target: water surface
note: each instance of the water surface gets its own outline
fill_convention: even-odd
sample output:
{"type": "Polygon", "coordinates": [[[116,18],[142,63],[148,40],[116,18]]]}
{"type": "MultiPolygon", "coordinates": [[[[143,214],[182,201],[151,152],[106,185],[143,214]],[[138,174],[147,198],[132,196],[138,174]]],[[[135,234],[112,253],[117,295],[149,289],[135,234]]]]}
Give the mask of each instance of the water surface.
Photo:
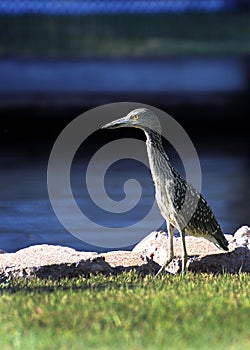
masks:
{"type": "MultiPolygon", "coordinates": [[[[0,248],[12,252],[24,247],[42,243],[64,245],[83,250],[103,250],[99,247],[93,247],[75,237],[66,230],[57,219],[50,203],[47,190],[47,157],[31,157],[18,152],[12,153],[4,152],[1,157],[0,208],[0,248]]],[[[138,203],[134,208],[125,213],[112,213],[99,208],[91,201],[86,188],[85,174],[87,163],[86,159],[77,159],[72,166],[71,183],[74,197],[81,209],[88,218],[98,224],[97,229],[87,222],[84,233],[87,242],[91,242],[91,235],[102,236],[102,226],[109,227],[113,230],[116,227],[124,227],[135,224],[141,220],[151,208],[154,201],[154,188],[149,170],[143,165],[134,161],[122,160],[112,165],[105,178],[106,191],[112,200],[118,201],[124,199],[124,183],[131,178],[135,178],[140,182],[142,189],[141,198],[132,198],[138,196],[138,192],[130,193],[128,200],[138,203]]],[[[248,224],[249,210],[249,202],[248,187],[249,183],[248,162],[246,155],[236,154],[217,154],[201,151],[200,156],[202,175],[202,192],[208,201],[219,221],[224,233],[232,233],[243,224],[248,224]]],[[[146,234],[161,227],[165,230],[165,224],[159,225],[159,214],[157,214],[147,227],[141,228],[146,234]]],[[[97,202],[102,199],[103,194],[100,190],[100,177],[97,171],[92,182],[97,184],[93,190],[97,202]]],[[[172,160],[178,167],[178,161],[172,160]]]]}

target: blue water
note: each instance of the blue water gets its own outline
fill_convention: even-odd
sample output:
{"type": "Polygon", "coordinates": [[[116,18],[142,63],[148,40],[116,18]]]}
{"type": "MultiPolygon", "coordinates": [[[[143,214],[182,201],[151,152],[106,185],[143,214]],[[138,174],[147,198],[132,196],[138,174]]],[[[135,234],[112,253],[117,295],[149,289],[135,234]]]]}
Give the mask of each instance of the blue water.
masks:
{"type": "MultiPolygon", "coordinates": [[[[90,198],[86,188],[85,173],[87,164],[85,159],[78,159],[73,163],[71,171],[71,184],[74,197],[81,210],[89,219],[84,228],[85,241],[80,240],[66,230],[57,218],[50,204],[47,188],[47,157],[28,156],[24,153],[15,151],[14,153],[6,152],[1,156],[0,207],[0,248],[12,252],[24,247],[41,243],[64,245],[83,250],[108,250],[107,246],[113,247],[112,239],[116,239],[115,235],[107,238],[103,249],[101,244],[94,246],[90,243],[93,241],[92,237],[97,237],[97,241],[102,242],[103,225],[113,231],[118,227],[124,227],[138,223],[137,227],[129,233],[137,238],[138,230],[142,230],[146,234],[160,227],[165,228],[157,212],[149,224],[140,227],[140,223],[143,218],[150,210],[154,201],[154,189],[149,170],[146,166],[135,161],[123,160],[112,165],[106,175],[104,180],[106,190],[111,200],[120,202],[125,196],[123,184],[129,179],[133,178],[137,179],[141,186],[141,195],[138,199],[138,191],[129,191],[127,200],[137,204],[133,208],[124,213],[112,213],[98,207],[98,203],[94,204],[90,198]],[[93,227],[91,221],[98,225],[93,227]]],[[[202,192],[212,208],[225,233],[233,233],[240,225],[248,224],[249,210],[248,184],[249,180],[248,169],[248,157],[238,154],[234,155],[224,154],[215,155],[200,151],[200,158],[202,173],[202,192]]],[[[97,202],[102,199],[101,182],[99,170],[93,176],[92,183],[96,184],[92,190],[97,202]]],[[[119,248],[119,243],[116,243],[116,248],[119,248]]],[[[67,197],[65,203],[67,211],[67,197]]],[[[101,168],[103,164],[97,164],[101,168]]],[[[131,246],[135,243],[131,241],[131,246]]]]}

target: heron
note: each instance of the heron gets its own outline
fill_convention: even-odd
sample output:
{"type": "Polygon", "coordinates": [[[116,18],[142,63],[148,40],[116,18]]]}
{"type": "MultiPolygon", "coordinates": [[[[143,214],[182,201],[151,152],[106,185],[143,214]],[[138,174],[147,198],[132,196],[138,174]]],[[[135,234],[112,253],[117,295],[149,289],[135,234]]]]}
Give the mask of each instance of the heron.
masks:
{"type": "Polygon", "coordinates": [[[102,129],[112,129],[126,127],[138,128],[144,131],[146,138],[146,146],[150,169],[155,187],[155,198],[162,216],[165,219],[169,238],[169,250],[167,258],[165,262],[158,271],[157,275],[164,271],[174,258],[174,231],[175,229],[180,233],[182,244],[182,272],[187,272],[187,261],[188,257],[185,239],[186,234],[198,237],[202,237],[212,242],[219,248],[228,251],[228,243],[216,218],[209,204],[198,190],[184,179],[176,169],[172,165],[163,147],[161,133],[162,129],[158,118],[154,112],[146,108],[140,108],[131,111],[126,116],[111,122],[103,126],[102,129]]]}

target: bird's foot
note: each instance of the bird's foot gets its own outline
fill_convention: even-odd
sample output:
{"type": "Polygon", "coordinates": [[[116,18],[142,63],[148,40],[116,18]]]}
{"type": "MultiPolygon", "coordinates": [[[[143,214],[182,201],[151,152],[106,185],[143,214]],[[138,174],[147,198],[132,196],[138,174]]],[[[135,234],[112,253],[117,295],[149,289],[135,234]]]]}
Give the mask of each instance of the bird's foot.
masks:
{"type": "MultiPolygon", "coordinates": [[[[172,257],[168,259],[161,267],[156,274],[155,277],[159,276],[161,274],[166,272],[166,270],[165,270],[167,266],[171,263],[174,257],[172,257]]],[[[188,257],[186,256],[182,258],[181,270],[181,274],[184,275],[188,272],[188,263],[187,265],[188,257]]]]}
{"type": "Polygon", "coordinates": [[[169,265],[172,260],[173,260],[174,256],[171,256],[161,267],[158,271],[156,275],[154,276],[156,277],[163,273],[164,271],[165,273],[165,268],[169,265]]]}

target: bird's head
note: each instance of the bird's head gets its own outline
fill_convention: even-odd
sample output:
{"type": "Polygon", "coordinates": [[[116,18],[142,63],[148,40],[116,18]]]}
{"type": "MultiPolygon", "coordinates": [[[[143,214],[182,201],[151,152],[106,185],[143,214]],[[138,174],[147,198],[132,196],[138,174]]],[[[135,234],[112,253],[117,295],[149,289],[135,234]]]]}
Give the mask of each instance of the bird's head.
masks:
{"type": "Polygon", "coordinates": [[[157,117],[153,112],[148,109],[144,108],[139,108],[141,109],[136,109],[132,111],[124,117],[121,118],[113,121],[103,126],[102,129],[111,129],[125,127],[132,127],[139,128],[146,132],[152,132],[152,131],[159,134],[161,133],[161,128],[160,123],[157,117]]]}

